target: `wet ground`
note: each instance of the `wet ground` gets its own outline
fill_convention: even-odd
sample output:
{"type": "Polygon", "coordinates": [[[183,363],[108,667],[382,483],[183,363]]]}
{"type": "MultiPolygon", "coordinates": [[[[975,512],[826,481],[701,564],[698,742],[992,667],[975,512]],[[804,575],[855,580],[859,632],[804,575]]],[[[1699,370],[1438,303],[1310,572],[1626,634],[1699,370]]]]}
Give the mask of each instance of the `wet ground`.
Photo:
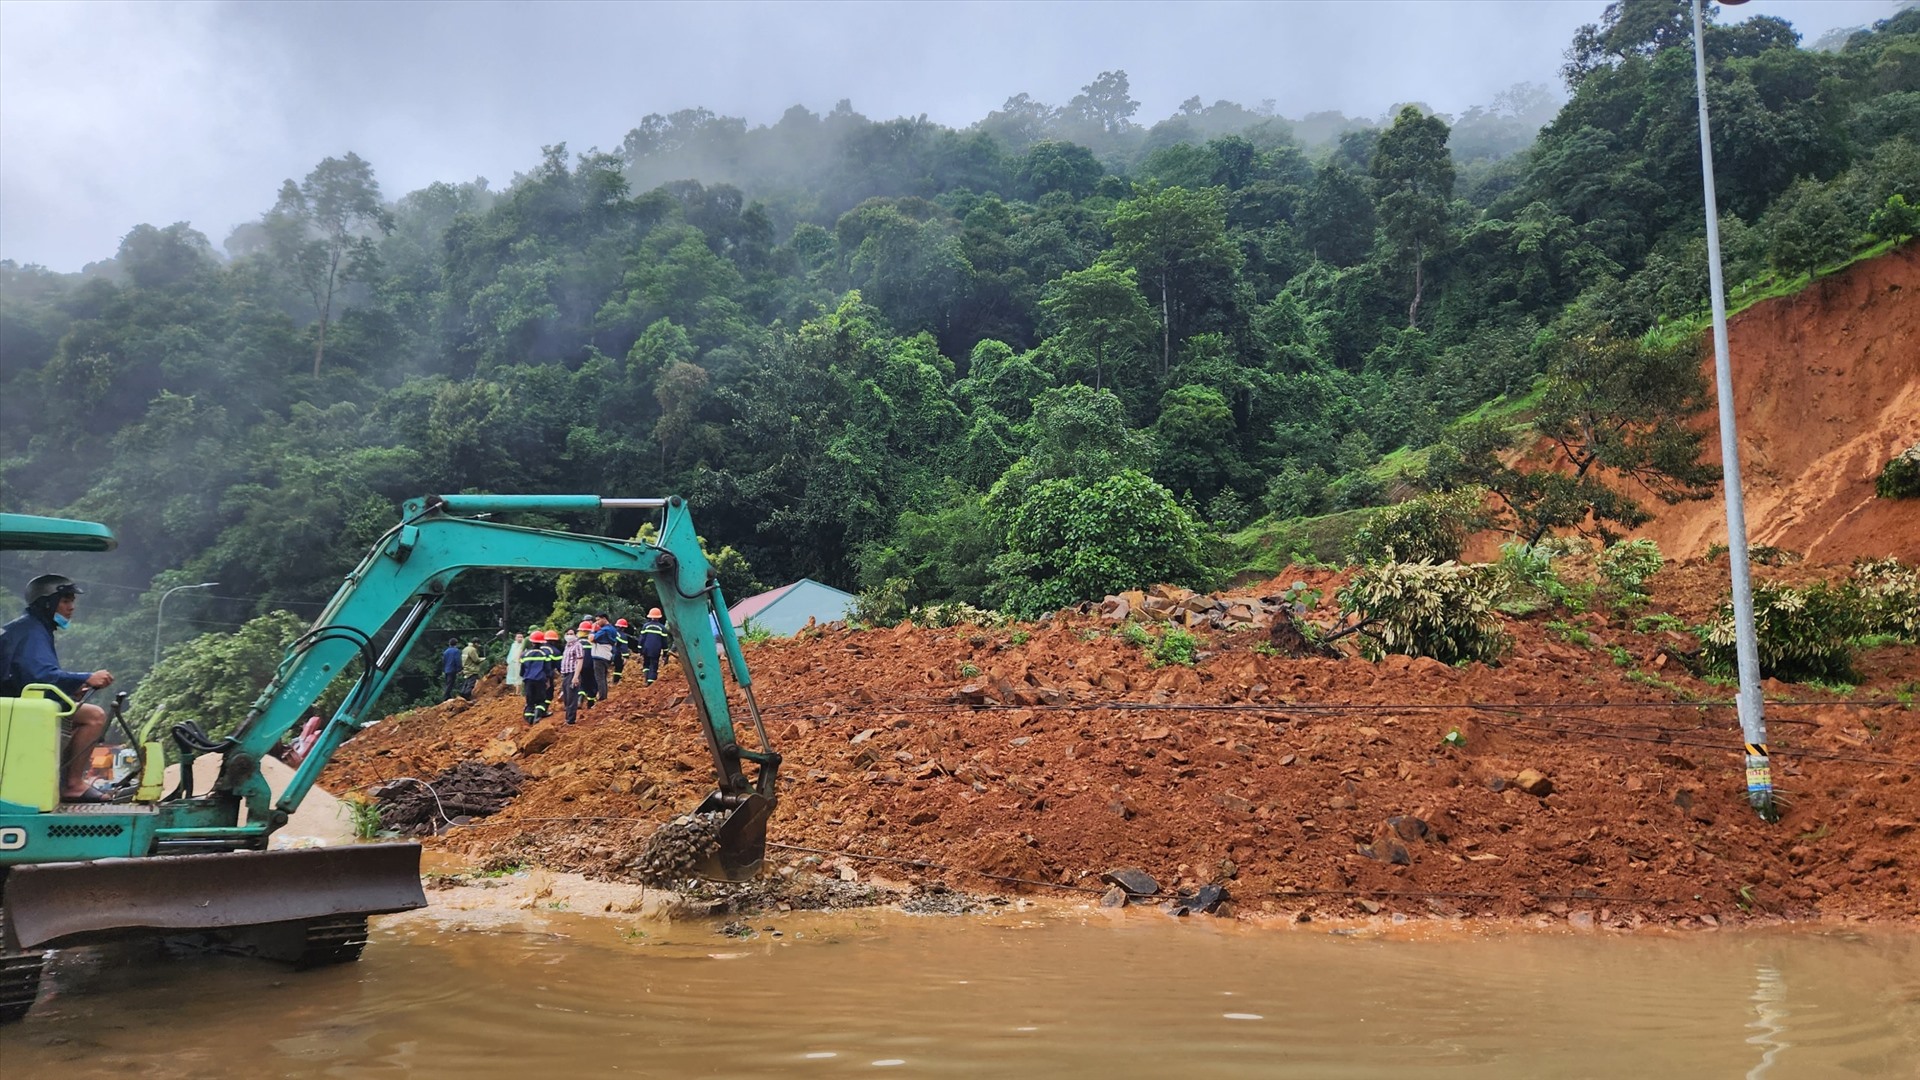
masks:
{"type": "Polygon", "coordinates": [[[52,989],[26,1020],[0,1033],[0,1057],[9,1076],[196,1077],[631,1075],[657,1077],[847,1076],[872,1072],[961,1077],[1188,1077],[1589,1076],[1910,1077],[1920,1056],[1920,936],[1900,930],[1659,934],[1487,933],[1250,928],[1230,921],[1035,909],[962,919],[887,913],[794,913],[754,919],[665,921],[641,912],[593,917],[572,908],[599,898],[533,889],[523,909],[436,910],[382,921],[362,963],[306,973],[220,956],[150,963],[129,952],[76,952],[55,966],[52,989]]]}

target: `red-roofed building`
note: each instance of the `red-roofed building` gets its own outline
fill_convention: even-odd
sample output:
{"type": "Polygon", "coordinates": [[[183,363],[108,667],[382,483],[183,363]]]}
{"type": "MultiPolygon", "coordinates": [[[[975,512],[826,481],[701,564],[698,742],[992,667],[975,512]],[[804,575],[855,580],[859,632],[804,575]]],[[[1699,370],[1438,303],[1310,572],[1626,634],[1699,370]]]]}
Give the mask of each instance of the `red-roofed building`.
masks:
{"type": "Polygon", "coordinates": [[[754,627],[779,636],[788,636],[804,628],[810,619],[821,624],[846,619],[856,600],[854,595],[803,577],[798,581],[740,601],[730,606],[729,615],[736,632],[744,629],[749,620],[754,627]]]}

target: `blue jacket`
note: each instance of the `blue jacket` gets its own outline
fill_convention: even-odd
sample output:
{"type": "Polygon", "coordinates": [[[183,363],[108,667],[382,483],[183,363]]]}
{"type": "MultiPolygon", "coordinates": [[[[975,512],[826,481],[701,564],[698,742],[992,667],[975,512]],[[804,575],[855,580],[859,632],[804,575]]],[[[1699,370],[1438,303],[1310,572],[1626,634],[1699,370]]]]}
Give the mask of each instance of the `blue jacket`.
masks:
{"type": "Polygon", "coordinates": [[[461,668],[461,652],[457,646],[449,646],[443,651],[441,671],[442,675],[457,673],[461,668]]]}
{"type": "Polygon", "coordinates": [[[609,625],[595,629],[592,634],[592,642],[597,645],[603,644],[611,646],[615,655],[621,654],[623,644],[617,626],[609,625]]]}
{"type": "Polygon", "coordinates": [[[77,696],[92,673],[69,671],[60,668],[54,638],[55,628],[50,620],[29,611],[0,628],[0,696],[18,697],[27,684],[45,683],[54,685],[71,696],[77,696]]]}

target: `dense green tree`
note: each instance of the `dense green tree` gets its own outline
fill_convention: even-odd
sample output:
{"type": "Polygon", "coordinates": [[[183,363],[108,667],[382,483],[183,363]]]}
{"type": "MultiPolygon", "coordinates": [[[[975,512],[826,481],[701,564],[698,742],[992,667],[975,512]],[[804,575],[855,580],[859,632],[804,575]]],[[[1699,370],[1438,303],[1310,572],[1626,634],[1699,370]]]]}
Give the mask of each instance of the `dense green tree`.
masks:
{"type": "Polygon", "coordinates": [[[368,279],[376,272],[378,256],[374,235],[392,231],[393,215],[383,204],[371,165],[350,151],[342,158],[326,157],[299,183],[284,181],[275,206],[264,219],[274,260],[310,298],[316,321],[313,375],[319,377],[336,288],[343,282],[368,279]]]}
{"type": "Polygon", "coordinates": [[[1173,337],[1208,328],[1207,314],[1227,310],[1232,304],[1233,281],[1244,261],[1244,255],[1226,236],[1224,208],[1217,189],[1196,192],[1176,187],[1134,198],[1116,207],[1108,223],[1114,239],[1113,257],[1136,272],[1141,285],[1158,307],[1162,334],[1162,376],[1171,368],[1173,337]]]}
{"type": "Polygon", "coordinates": [[[1414,293],[1408,308],[1408,327],[1416,326],[1424,288],[1424,264],[1428,257],[1446,244],[1449,238],[1449,207],[1455,176],[1452,160],[1446,146],[1449,129],[1444,121],[1410,106],[1402,110],[1377,143],[1368,169],[1376,182],[1378,213],[1387,242],[1393,246],[1401,263],[1412,271],[1414,293]]]}

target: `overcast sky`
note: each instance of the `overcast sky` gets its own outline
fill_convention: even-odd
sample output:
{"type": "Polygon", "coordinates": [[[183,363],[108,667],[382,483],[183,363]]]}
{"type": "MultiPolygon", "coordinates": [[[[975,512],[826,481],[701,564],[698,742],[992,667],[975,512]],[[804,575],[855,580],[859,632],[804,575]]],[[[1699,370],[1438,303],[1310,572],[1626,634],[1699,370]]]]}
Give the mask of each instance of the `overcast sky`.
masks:
{"type": "MultiPolygon", "coordinates": [[[[68,271],[112,254],[133,224],[189,221],[219,246],[233,226],[268,209],[283,178],[303,176],[321,158],[353,150],[369,160],[390,199],[438,180],[489,179],[497,189],[536,163],[543,143],[614,149],[645,114],[698,106],[768,124],[796,102],[822,113],[843,97],[874,119],[923,114],[948,125],[968,125],[1020,91],[1060,105],[1103,70],[1127,70],[1146,124],[1165,117],[1190,95],[1254,105],[1272,98],[1282,116],[1331,109],[1369,117],[1410,99],[1456,114],[1523,80],[1551,84],[1575,27],[1599,19],[1605,0],[1389,0],[1275,3],[682,3],[32,3],[0,0],[0,256],[68,271]]],[[[1833,27],[1863,25],[1894,13],[1894,0],[1757,0],[1727,15],[1774,14],[1792,21],[1809,43],[1833,27]]]]}

